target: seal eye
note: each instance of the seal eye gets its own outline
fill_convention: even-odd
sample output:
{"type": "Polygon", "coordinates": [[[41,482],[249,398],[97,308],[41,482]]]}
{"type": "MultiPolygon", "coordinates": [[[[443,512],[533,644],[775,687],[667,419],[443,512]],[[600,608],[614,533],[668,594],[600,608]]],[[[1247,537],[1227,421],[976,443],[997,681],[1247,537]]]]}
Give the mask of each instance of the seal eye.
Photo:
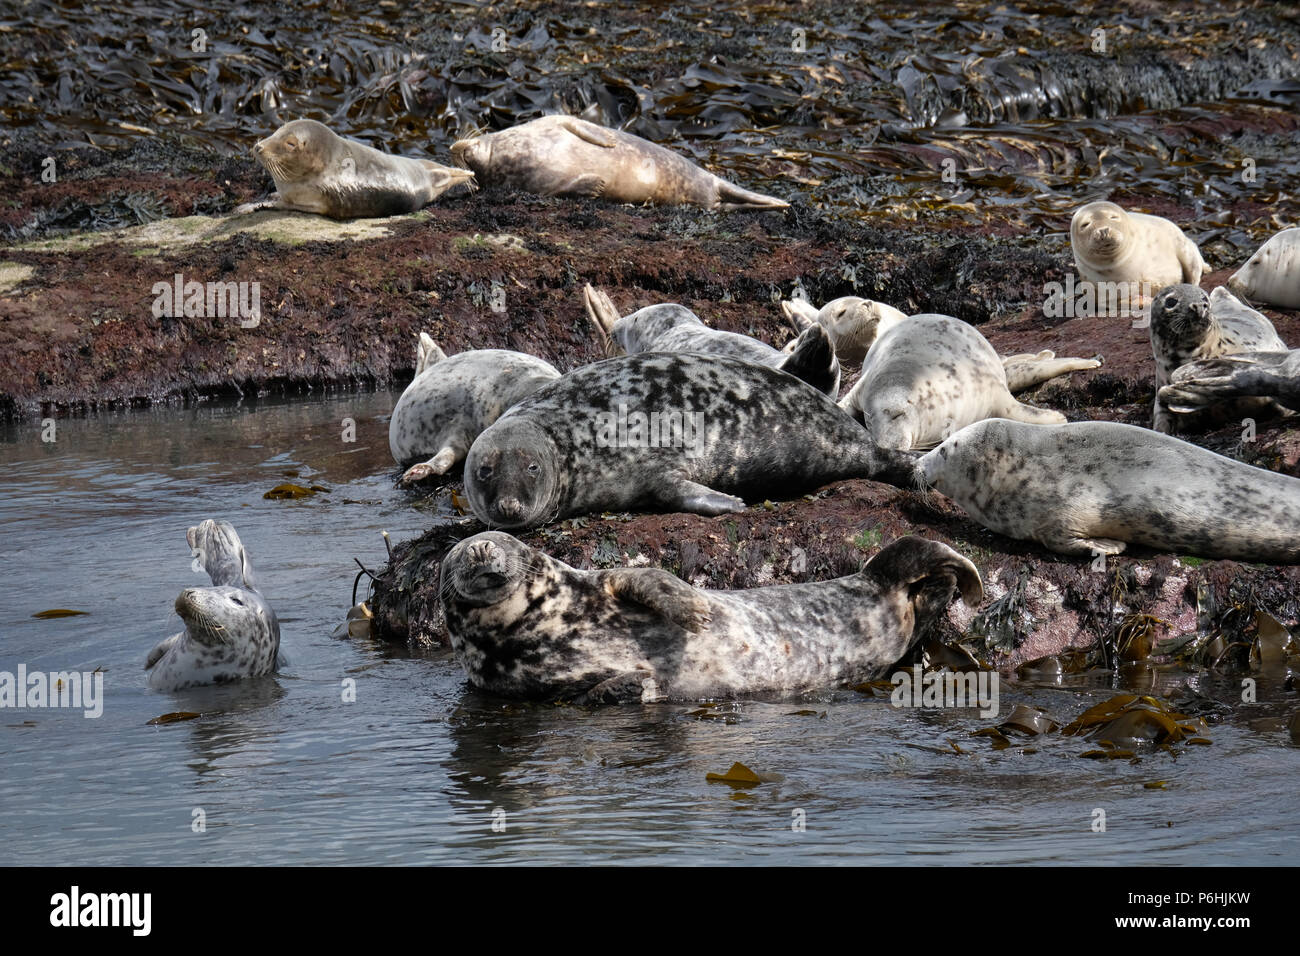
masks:
{"type": "Polygon", "coordinates": [[[244,606],[242,600],[236,597],[232,597],[231,600],[233,603],[239,606],[244,606]]]}
{"type": "Polygon", "coordinates": [[[479,467],[476,473],[478,480],[485,481],[491,477],[492,473],[492,467],[485,465],[479,467]]]}
{"type": "Polygon", "coordinates": [[[537,475],[540,471],[540,465],[535,462],[528,465],[527,472],[531,475],[537,475]]]}

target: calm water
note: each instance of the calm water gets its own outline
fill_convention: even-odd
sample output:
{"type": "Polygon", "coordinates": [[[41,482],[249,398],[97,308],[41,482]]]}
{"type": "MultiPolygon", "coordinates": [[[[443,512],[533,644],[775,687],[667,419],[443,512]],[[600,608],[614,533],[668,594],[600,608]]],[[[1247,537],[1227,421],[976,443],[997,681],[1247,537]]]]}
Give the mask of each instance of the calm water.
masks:
{"type": "MultiPolygon", "coordinates": [[[[135,412],[59,422],[56,443],[44,444],[35,423],[0,431],[0,553],[7,571],[0,622],[0,670],[106,670],[103,717],[58,710],[0,710],[0,864],[765,862],[1291,863],[1300,849],[1300,800],[1294,785],[1300,754],[1281,730],[1252,730],[1244,718],[1271,711],[1264,705],[1211,728],[1212,747],[1145,757],[1139,765],[1078,759],[1086,744],[1055,736],[1038,740],[1036,753],[994,752],[970,731],[990,724],[971,711],[918,712],[844,692],[726,707],[737,722],[693,720],[683,704],[598,710],[506,705],[468,690],[454,658],[329,636],[349,605],[356,556],[372,567],[383,561],[382,529],[398,540],[422,531],[437,515],[393,488],[385,419],[396,396],[382,394],[135,412]],[[181,628],[171,606],[181,588],[207,582],[192,571],[183,531],[206,517],[227,518],[239,529],[279,618],[290,667],[274,678],[166,695],[147,689],[142,660],[154,643],[181,628]],[[261,494],[293,469],[333,492],[300,502],[264,501],[261,494]],[[744,792],[704,780],[737,760],[781,779],[744,792]],[[29,615],[54,606],[89,611],[84,617],[37,621],[29,615]],[[181,709],[203,713],[193,721],[149,727],[148,719],[181,709]],[[357,442],[340,441],[345,416],[357,421],[357,442]],[[343,703],[342,680],[356,679],[356,702],[343,703]],[[1090,830],[1097,807],[1107,812],[1106,833],[1090,830]],[[191,830],[196,808],[205,815],[206,832],[191,830]]],[[[1026,699],[1069,719],[1108,693],[1004,686],[1002,709],[1026,699]]],[[[1281,697],[1275,677],[1260,680],[1260,700],[1281,697]]]]}

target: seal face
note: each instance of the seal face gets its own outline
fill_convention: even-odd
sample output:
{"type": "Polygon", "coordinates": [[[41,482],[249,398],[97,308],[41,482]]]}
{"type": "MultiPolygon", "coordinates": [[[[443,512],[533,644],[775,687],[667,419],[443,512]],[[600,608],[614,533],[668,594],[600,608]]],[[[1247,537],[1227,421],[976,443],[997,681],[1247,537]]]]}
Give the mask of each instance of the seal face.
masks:
{"type": "Polygon", "coordinates": [[[443,560],[441,600],[453,649],[473,686],[509,697],[567,699],[593,703],[786,693],[876,677],[910,650],[959,593],[972,606],[983,595],[978,571],[972,563],[946,545],[910,536],[885,547],[856,574],[825,582],[729,591],[700,590],[664,571],[648,568],[582,572],[536,551],[507,534],[490,531],[461,541],[443,560]]]}
{"type": "Polygon", "coordinates": [[[868,351],[879,335],[908,318],[907,314],[887,304],[852,296],[836,298],[817,309],[803,299],[784,300],[781,304],[783,313],[798,331],[803,331],[815,324],[824,328],[829,336],[839,361],[857,364],[863,361],[868,351]]]}
{"type": "Polygon", "coordinates": [[[1257,299],[1279,308],[1300,309],[1300,226],[1283,230],[1272,237],[1236,272],[1226,282],[1234,292],[1257,299]]]}
{"type": "Polygon", "coordinates": [[[1005,365],[985,338],[967,323],[949,316],[922,313],[885,331],[869,349],[859,380],[839,404],[847,413],[867,426],[882,447],[903,451],[931,448],[965,425],[986,418],[1000,417],[1039,423],[1065,422],[1063,414],[1018,403],[1009,392],[1005,365]]]}
{"type": "Polygon", "coordinates": [[[397,464],[410,465],[400,480],[404,485],[432,476],[445,474],[458,462],[463,461],[473,441],[505,411],[545,385],[560,377],[560,373],[545,361],[526,354],[508,350],[474,350],[447,357],[427,334],[422,333],[417,351],[417,375],[398,400],[391,415],[389,432],[390,450],[397,464]]]}
{"type": "Polygon", "coordinates": [[[984,527],[1016,539],[1036,541],[1064,555],[1118,554],[1130,543],[1179,554],[1283,564],[1300,563],[1300,480],[1234,461],[1192,444],[1136,426],[1107,422],[1076,422],[1063,425],[1032,425],[997,419],[979,422],[960,431],[918,461],[925,483],[953,499],[984,527]]]}
{"type": "Polygon", "coordinates": [[[783,352],[749,336],[709,328],[692,311],[676,303],[652,305],[621,317],[606,294],[588,285],[584,288],[584,302],[589,319],[602,339],[607,354],[638,354],[644,352],[688,352],[728,356],[782,370],[833,397],[839,395],[840,369],[834,348],[826,332],[819,326],[810,326],[783,352]]]}
{"type": "Polygon", "coordinates": [[[220,683],[272,673],[281,662],[279,624],[273,611],[257,589],[250,560],[234,528],[229,523],[206,520],[187,531],[187,541],[209,575],[213,587],[184,589],[174,606],[187,628],[161,642],[149,652],[145,667],[149,670],[148,685],[156,690],[171,691],[204,684],[220,683]]]}
{"type": "Polygon", "coordinates": [[[645,508],[712,515],[742,510],[744,493],[787,497],[849,476],[911,482],[911,458],[879,449],[868,432],[841,412],[829,398],[782,371],[725,357],[690,354],[648,353],[605,360],[573,371],[515,405],[475,440],[465,461],[465,491],[476,517],[493,528],[525,528],[573,515],[645,508]]]}
{"type": "MultiPolygon", "coordinates": [[[[1156,365],[1157,388],[1169,385],[1176,369],[1188,363],[1246,351],[1283,351],[1287,348],[1266,316],[1240,303],[1226,288],[1218,287],[1210,297],[1195,285],[1179,284],[1162,289],[1153,299],[1149,334],[1156,365]]],[[[1153,427],[1162,432],[1171,431],[1173,423],[1158,391],[1153,410],[1153,427]]],[[[1246,414],[1268,411],[1267,406],[1234,407],[1246,414]]]]}
{"type": "Polygon", "coordinates": [[[431,161],[386,154],[358,142],[339,137],[323,124],[310,120],[294,120],[254,146],[254,155],[276,182],[278,198],[270,207],[325,215],[337,219],[390,216],[417,211],[458,183],[472,183],[473,174],[463,169],[445,167],[431,161]]]}
{"type": "Polygon", "coordinates": [[[789,203],[735,186],[673,152],[637,136],[570,116],[550,115],[498,132],[464,138],[450,148],[457,163],[472,169],[482,183],[507,186],[547,196],[572,196],[602,198],[618,202],[672,205],[691,204],[710,209],[785,209],[789,203]]]}
{"type": "MultiPolygon", "coordinates": [[[[1197,246],[1172,222],[1161,217],[1129,212],[1111,202],[1093,202],[1075,211],[1070,227],[1071,245],[1078,273],[1084,282],[1124,284],[1138,293],[1129,301],[1145,301],[1157,290],[1176,283],[1197,284],[1208,269],[1197,246]]],[[[1109,297],[1098,296],[1098,301],[1108,301],[1109,297]]]]}

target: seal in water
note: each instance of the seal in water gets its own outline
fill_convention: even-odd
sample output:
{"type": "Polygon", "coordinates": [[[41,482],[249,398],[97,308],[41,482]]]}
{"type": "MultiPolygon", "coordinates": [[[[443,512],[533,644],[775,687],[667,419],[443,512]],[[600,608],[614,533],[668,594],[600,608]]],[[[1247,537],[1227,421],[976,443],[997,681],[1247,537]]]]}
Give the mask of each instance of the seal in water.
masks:
{"type": "Polygon", "coordinates": [[[531,548],[505,533],[487,532],[459,542],[440,567],[442,605],[453,650],[474,687],[517,698],[573,699],[585,704],[794,692],[879,677],[921,639],[959,593],[972,607],[982,599],[982,586],[976,566],[945,544],[907,536],[883,548],[858,573],[829,581],[724,591],[698,589],[663,570],[643,567],[582,572],[531,548]]]}
{"type": "Polygon", "coordinates": [[[868,353],[859,379],[839,404],[854,419],[866,425],[881,447],[903,451],[931,448],[964,426],[982,419],[999,417],[1037,423],[1061,423],[1066,418],[1058,412],[1037,408],[1017,402],[1008,390],[1005,366],[990,344],[975,328],[956,318],[934,314],[916,315],[882,333],[868,353]]]}
{"type": "Polygon", "coordinates": [[[462,461],[478,435],[509,408],[561,375],[555,368],[539,358],[509,350],[471,350],[448,358],[429,335],[421,333],[417,346],[416,376],[397,401],[390,419],[389,438],[391,455],[399,465],[410,465],[399,480],[405,485],[433,476],[446,474],[456,463],[462,461]]]}
{"type": "Polygon", "coordinates": [[[150,651],[144,667],[149,670],[148,685],[155,690],[174,691],[193,686],[225,682],[268,674],[284,663],[280,653],[280,633],[276,616],[257,588],[251,562],[233,526],[227,522],[207,520],[187,530],[188,543],[210,577],[213,587],[183,589],[174,605],[185,624],[185,630],[160,642],[150,651]]]}
{"type": "Polygon", "coordinates": [[[595,124],[573,116],[549,115],[501,131],[468,137],[453,144],[450,150],[456,162],[473,170],[482,183],[516,188],[546,196],[592,197],[627,203],[691,204],[714,210],[789,208],[787,202],[735,186],[669,150],[631,134],[595,124]]]}
{"type": "Polygon", "coordinates": [[[790,497],[838,480],[855,477],[911,484],[913,473],[912,457],[878,448],[868,432],[845,415],[827,396],[782,371],[727,357],[668,353],[646,353],[601,361],[572,371],[514,406],[476,439],[465,463],[465,491],[475,515],[491,528],[526,528],[574,515],[645,508],[712,515],[743,510],[745,501],[732,495],[790,497]]]}
{"type": "Polygon", "coordinates": [[[708,328],[693,312],[676,303],[653,305],[621,317],[608,296],[588,284],[584,288],[584,302],[589,319],[601,338],[607,355],[653,352],[689,352],[730,356],[785,371],[833,397],[838,397],[840,368],[835,351],[825,330],[819,326],[810,327],[801,334],[787,354],[749,336],[708,328]]]}
{"type": "Polygon", "coordinates": [[[1077,422],[1061,425],[1031,425],[993,418],[966,427],[918,460],[923,482],[953,499],[984,527],[1013,538],[1036,541],[1054,551],[1070,555],[1119,554],[1130,542],[1170,553],[1271,563],[1300,563],[1300,480],[1237,462],[1187,442],[1140,427],[1112,422],[1077,422]]]}
{"type": "Polygon", "coordinates": [[[1300,227],[1293,227],[1281,231],[1272,237],[1239,269],[1227,279],[1228,286],[1239,294],[1257,299],[1275,307],[1300,310],[1300,227]]]}
{"type": "Polygon", "coordinates": [[[852,296],[836,298],[816,310],[807,300],[798,298],[783,301],[780,307],[796,332],[802,333],[814,325],[819,325],[827,331],[840,361],[857,364],[862,362],[871,346],[880,334],[908,318],[907,314],[887,304],[852,296]]]}
{"type": "MultiPolygon", "coordinates": [[[[1152,302],[1149,334],[1156,365],[1157,394],[1153,409],[1153,427],[1160,432],[1171,432],[1174,423],[1161,399],[1159,389],[1169,384],[1176,369],[1190,362],[1246,351],[1285,351],[1287,347],[1265,316],[1239,302],[1226,288],[1218,287],[1210,297],[1196,285],[1181,284],[1162,289],[1152,302]]],[[[1271,403],[1266,402],[1233,406],[1230,414],[1260,414],[1270,411],[1271,403]]]]}
{"type": "Polygon", "coordinates": [[[244,204],[235,211],[239,213],[269,208],[320,214],[336,219],[383,217],[413,212],[435,200],[455,184],[466,183],[473,189],[473,173],[464,169],[442,166],[429,160],[390,155],[352,140],[344,139],[319,122],[294,119],[254,146],[255,156],[276,182],[277,196],[263,203],[244,204]]]}
{"type": "MultiPolygon", "coordinates": [[[[1112,202],[1092,202],[1078,209],[1071,220],[1070,237],[1077,271],[1084,282],[1124,285],[1130,290],[1130,304],[1145,303],[1155,291],[1176,283],[1199,283],[1202,275],[1209,271],[1196,244],[1174,223],[1161,217],[1128,212],[1112,202]]],[[[1098,295],[1099,302],[1112,299],[1098,295]]]]}
{"type": "Polygon", "coordinates": [[[1300,412],[1300,350],[1246,352],[1188,363],[1174,371],[1170,383],[1159,390],[1160,403],[1171,412],[1182,414],[1192,413],[1204,407],[1243,398],[1269,397],[1288,410],[1300,412]]]}

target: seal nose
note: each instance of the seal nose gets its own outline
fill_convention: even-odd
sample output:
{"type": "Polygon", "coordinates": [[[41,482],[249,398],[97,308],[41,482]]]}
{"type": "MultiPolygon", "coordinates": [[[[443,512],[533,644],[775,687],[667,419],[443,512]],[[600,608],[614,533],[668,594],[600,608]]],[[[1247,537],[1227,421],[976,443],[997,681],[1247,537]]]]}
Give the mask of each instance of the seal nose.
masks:
{"type": "Polygon", "coordinates": [[[497,504],[497,511],[504,517],[512,519],[518,518],[522,515],[523,509],[522,503],[518,499],[513,497],[501,499],[497,504]]]}
{"type": "Polygon", "coordinates": [[[187,588],[180,593],[175,602],[174,607],[177,613],[182,615],[192,607],[195,589],[187,588]]]}
{"type": "Polygon", "coordinates": [[[255,143],[253,149],[254,153],[259,156],[263,153],[264,149],[264,140],[260,140],[255,143]]]}

